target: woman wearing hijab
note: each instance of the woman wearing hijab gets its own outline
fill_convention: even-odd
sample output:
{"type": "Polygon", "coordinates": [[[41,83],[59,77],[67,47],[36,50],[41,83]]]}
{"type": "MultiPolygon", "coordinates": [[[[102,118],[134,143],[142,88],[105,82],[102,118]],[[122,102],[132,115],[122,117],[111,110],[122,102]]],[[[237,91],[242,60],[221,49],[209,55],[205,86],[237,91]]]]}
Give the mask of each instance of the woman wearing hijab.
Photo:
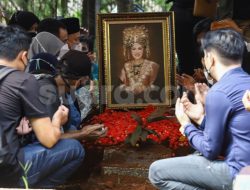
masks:
{"type": "Polygon", "coordinates": [[[36,55],[40,53],[49,53],[57,57],[59,55],[60,51],[64,44],[59,38],[52,34],[48,32],[40,32],[42,33],[38,33],[33,39],[30,47],[28,53],[28,58],[30,59],[36,55]]]}
{"type": "MultiPolygon", "coordinates": [[[[61,96],[64,104],[70,108],[69,122],[64,126],[64,131],[69,131],[71,132],[62,134],[62,138],[70,138],[83,139],[87,136],[91,136],[98,137],[106,132],[106,130],[99,131],[96,129],[100,129],[104,126],[99,124],[86,126],[81,129],[81,113],[79,109],[82,103],[75,95],[76,85],[77,81],[83,77],[88,76],[91,71],[91,63],[87,55],[81,52],[73,50],[71,50],[64,55],[60,63],[57,61],[56,57],[47,53],[41,53],[32,58],[29,63],[27,71],[32,74],[38,79],[40,86],[40,100],[46,105],[49,116],[52,117],[55,110],[60,106],[61,102],[58,96],[61,96]],[[70,131],[71,129],[76,131],[70,131]],[[75,129],[80,129],[78,131],[75,129]]],[[[84,106],[86,107],[90,106],[85,104],[84,106]]]]}

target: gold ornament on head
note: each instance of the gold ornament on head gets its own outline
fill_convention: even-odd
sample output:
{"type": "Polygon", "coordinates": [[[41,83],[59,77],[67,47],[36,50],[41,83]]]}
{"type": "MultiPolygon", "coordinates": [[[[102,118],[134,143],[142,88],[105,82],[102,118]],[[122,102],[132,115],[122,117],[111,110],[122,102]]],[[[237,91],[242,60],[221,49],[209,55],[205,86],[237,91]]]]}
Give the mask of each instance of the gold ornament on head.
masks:
{"type": "Polygon", "coordinates": [[[123,50],[124,56],[128,61],[130,58],[130,52],[132,47],[134,43],[138,43],[138,44],[142,45],[145,51],[146,58],[148,58],[150,54],[149,43],[149,33],[147,28],[143,25],[139,26],[137,26],[126,28],[123,31],[123,50]]]}

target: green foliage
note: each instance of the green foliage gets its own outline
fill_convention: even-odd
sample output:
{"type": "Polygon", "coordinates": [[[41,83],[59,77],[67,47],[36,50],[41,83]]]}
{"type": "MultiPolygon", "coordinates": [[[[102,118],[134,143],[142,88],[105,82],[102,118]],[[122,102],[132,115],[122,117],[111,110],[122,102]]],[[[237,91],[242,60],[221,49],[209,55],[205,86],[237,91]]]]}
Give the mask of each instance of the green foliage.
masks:
{"type": "Polygon", "coordinates": [[[67,16],[72,16],[76,14],[74,13],[80,14],[82,8],[81,6],[82,0],[1,0],[0,3],[0,7],[9,18],[15,11],[20,10],[25,10],[33,12],[41,19],[47,18],[50,17],[55,17],[59,15],[67,16]],[[69,5],[69,1],[71,1],[71,6],[72,4],[73,8],[68,6],[69,5]],[[69,13],[72,13],[72,15],[69,15],[69,13]]]}
{"type": "Polygon", "coordinates": [[[172,5],[172,3],[170,3],[166,4],[165,1],[166,0],[155,0],[155,3],[162,7],[164,11],[169,11],[172,5]]]}
{"type": "Polygon", "coordinates": [[[161,8],[161,11],[165,12],[170,10],[169,9],[171,8],[172,4],[173,3],[169,3],[167,4],[166,5],[165,0],[134,0],[134,4],[138,4],[144,11],[145,12],[152,12],[159,11],[160,9],[158,8],[161,8]]]}
{"type": "Polygon", "coordinates": [[[172,118],[175,116],[167,116],[164,114],[168,113],[171,115],[169,112],[169,109],[166,107],[157,107],[157,109],[153,112],[146,118],[142,118],[138,115],[134,113],[130,116],[137,122],[137,126],[133,133],[128,136],[125,142],[127,144],[129,144],[134,147],[138,147],[142,144],[147,143],[151,143],[149,144],[156,143],[152,140],[147,138],[149,134],[150,135],[153,134],[157,136],[159,139],[159,136],[155,131],[150,129],[147,127],[150,123],[168,119],[172,118]]]}
{"type": "MultiPolygon", "coordinates": [[[[145,12],[152,11],[152,8],[154,11],[154,6],[158,6],[162,8],[162,11],[169,11],[172,5],[172,3],[165,4],[165,0],[132,0],[132,3],[135,4],[139,5],[144,11],[145,12]]],[[[125,0],[101,0],[100,7],[100,12],[103,13],[110,13],[116,8],[117,4],[118,1],[123,1],[125,0]]]]}
{"type": "Polygon", "coordinates": [[[140,125],[138,125],[135,130],[128,138],[129,139],[125,141],[129,143],[133,146],[136,146],[137,144],[140,140],[140,138],[142,134],[143,130],[142,131],[142,126],[140,125]]]}
{"type": "Polygon", "coordinates": [[[135,114],[131,114],[131,116],[137,123],[138,124],[134,132],[128,136],[125,142],[125,143],[129,144],[134,147],[138,147],[142,144],[150,141],[147,139],[148,135],[153,134],[157,136],[159,135],[153,130],[151,130],[147,128],[147,124],[151,123],[152,122],[161,120],[166,118],[161,117],[157,116],[156,117],[152,116],[148,117],[145,122],[140,116],[134,113],[135,114]]]}
{"type": "Polygon", "coordinates": [[[100,3],[101,1],[100,5],[100,9],[99,12],[102,13],[110,13],[115,9],[116,5],[116,1],[114,0],[101,0],[100,3]]]}
{"type": "MultiPolygon", "coordinates": [[[[86,1],[95,1],[93,0],[0,0],[0,10],[4,12],[8,19],[15,11],[20,10],[27,10],[33,12],[41,19],[51,17],[62,16],[66,17],[71,16],[77,16],[78,18],[82,18],[82,14],[84,14],[83,7],[83,3],[86,1]]],[[[140,6],[146,12],[154,10],[154,6],[162,7],[162,11],[167,11],[171,8],[171,3],[166,5],[165,0],[130,0],[129,3],[136,4],[140,6]]],[[[108,13],[112,12],[116,9],[119,2],[123,2],[124,5],[124,0],[96,0],[96,8],[98,8],[97,12],[104,13],[108,13]]],[[[4,22],[4,20],[0,13],[0,22],[4,22]]]]}

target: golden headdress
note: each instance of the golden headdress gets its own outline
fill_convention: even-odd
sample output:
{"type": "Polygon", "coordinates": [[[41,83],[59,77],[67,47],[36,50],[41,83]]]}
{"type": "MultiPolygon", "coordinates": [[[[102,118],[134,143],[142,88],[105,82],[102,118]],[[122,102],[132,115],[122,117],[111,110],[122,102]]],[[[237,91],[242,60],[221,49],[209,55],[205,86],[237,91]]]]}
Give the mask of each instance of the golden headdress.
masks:
{"type": "Polygon", "coordinates": [[[131,47],[132,47],[134,43],[138,43],[142,45],[145,49],[146,57],[148,58],[150,53],[149,44],[149,33],[147,28],[143,25],[139,26],[137,26],[126,28],[123,31],[123,51],[125,58],[130,59],[130,55],[131,47]]]}

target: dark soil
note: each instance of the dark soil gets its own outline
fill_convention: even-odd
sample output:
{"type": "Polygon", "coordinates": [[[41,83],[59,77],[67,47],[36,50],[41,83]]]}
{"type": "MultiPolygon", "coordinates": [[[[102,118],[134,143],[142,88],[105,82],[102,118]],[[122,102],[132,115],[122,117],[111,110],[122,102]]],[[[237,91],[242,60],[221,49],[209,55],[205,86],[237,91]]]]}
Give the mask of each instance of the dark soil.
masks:
{"type": "Polygon", "coordinates": [[[157,190],[150,183],[147,178],[148,167],[154,160],[176,156],[181,156],[186,155],[191,152],[189,148],[184,148],[174,151],[164,146],[160,145],[151,145],[153,146],[144,147],[141,149],[137,149],[126,147],[114,147],[105,149],[101,147],[91,147],[85,148],[86,152],[86,157],[83,165],[79,169],[72,177],[67,184],[57,188],[57,189],[62,190],[157,190]]]}

